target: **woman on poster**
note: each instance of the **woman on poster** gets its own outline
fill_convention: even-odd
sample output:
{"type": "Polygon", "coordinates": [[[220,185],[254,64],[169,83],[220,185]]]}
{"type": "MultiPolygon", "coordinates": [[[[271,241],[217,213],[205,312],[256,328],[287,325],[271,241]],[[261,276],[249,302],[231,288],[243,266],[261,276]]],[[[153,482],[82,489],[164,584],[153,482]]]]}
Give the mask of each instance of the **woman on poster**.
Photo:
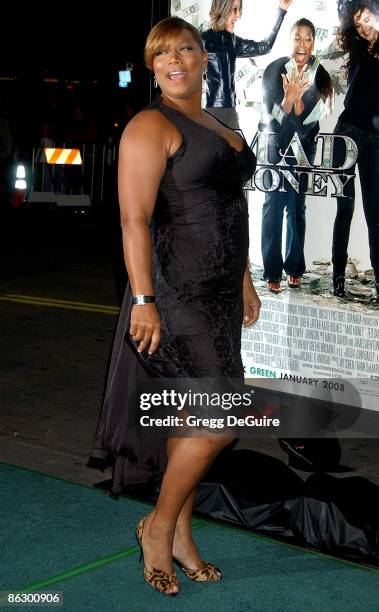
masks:
{"type": "MultiPolygon", "coordinates": [[[[244,140],[201,109],[202,81],[208,58],[198,31],[186,21],[174,17],[158,22],[147,37],[144,60],[162,90],[161,96],[129,122],[121,139],[119,158],[119,197],[125,261],[130,281],[126,291],[116,333],[104,403],[91,456],[100,458],[110,451],[116,458],[112,484],[120,492],[123,484],[146,483],[163,475],[156,507],[137,524],[136,534],[144,560],[144,577],[150,586],[167,595],[179,593],[179,581],[173,567],[174,557],[189,579],[200,582],[220,580],[222,574],[213,564],[202,560],[192,537],[191,517],[197,484],[218,453],[236,438],[230,429],[220,434],[202,429],[202,435],[146,437],[137,436],[131,426],[139,421],[138,388],[144,392],[154,378],[244,380],[241,352],[241,326],[253,324],[259,316],[260,302],[252,283],[248,265],[248,209],[242,186],[255,170],[255,156],[244,140]]],[[[208,409],[200,406],[198,417],[208,409]]]]}
{"type": "MultiPolygon", "coordinates": [[[[291,29],[291,57],[283,57],[271,63],[265,70],[263,77],[263,95],[268,121],[260,125],[260,130],[266,129],[276,135],[270,139],[269,158],[271,163],[279,162],[295,134],[297,134],[309,163],[313,164],[316,151],[315,137],[319,130],[319,120],[324,113],[331,111],[333,92],[332,82],[328,73],[320,64],[316,57],[312,56],[315,40],[315,27],[308,19],[302,18],[295,22],[291,29]]],[[[301,278],[305,271],[304,244],[306,224],[305,213],[306,186],[301,179],[298,191],[287,183],[285,191],[278,189],[266,192],[262,212],[262,222],[261,243],[264,272],[264,277],[271,292],[278,293],[282,290],[281,284],[283,269],[286,273],[289,288],[300,288],[301,278]],[[286,209],[287,229],[284,261],[282,254],[282,230],[284,209],[286,209]]],[[[294,166],[296,159],[290,159],[289,164],[294,166]]]]}
{"type": "MultiPolygon", "coordinates": [[[[373,305],[379,305],[379,42],[378,38],[379,22],[379,0],[344,0],[339,2],[338,10],[340,21],[338,40],[342,49],[347,55],[348,88],[344,103],[344,110],[340,116],[334,133],[347,136],[356,142],[358,152],[357,161],[361,186],[363,208],[367,225],[371,264],[374,272],[375,292],[370,301],[373,305]]],[[[354,210],[355,196],[354,180],[349,180],[346,186],[347,197],[337,197],[337,211],[334,225],[332,253],[333,271],[333,294],[341,298],[348,297],[345,288],[345,271],[348,258],[348,246],[351,222],[354,210]]],[[[354,174],[355,165],[348,171],[354,174]]]]}
{"type": "Polygon", "coordinates": [[[210,12],[211,28],[202,33],[203,42],[208,55],[206,102],[206,110],[232,129],[239,129],[236,107],[235,76],[236,59],[254,57],[264,55],[271,51],[284,18],[292,0],[280,0],[277,17],[270,35],[265,39],[259,42],[239,37],[234,34],[234,27],[237,20],[242,16],[242,0],[212,0],[210,12]]]}

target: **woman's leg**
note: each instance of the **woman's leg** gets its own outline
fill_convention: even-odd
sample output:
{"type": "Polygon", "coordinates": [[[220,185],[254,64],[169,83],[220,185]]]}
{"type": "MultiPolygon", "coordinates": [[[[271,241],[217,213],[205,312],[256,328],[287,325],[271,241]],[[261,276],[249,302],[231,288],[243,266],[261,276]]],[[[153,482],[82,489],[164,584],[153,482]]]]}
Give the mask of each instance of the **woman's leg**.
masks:
{"type": "MultiPolygon", "coordinates": [[[[284,269],[288,276],[300,278],[302,277],[306,269],[304,254],[304,250],[306,226],[306,194],[308,187],[308,178],[303,174],[299,179],[299,194],[292,187],[288,187],[288,194],[286,212],[287,225],[286,238],[286,257],[283,265],[284,269]]],[[[303,143],[304,150],[309,163],[313,164],[316,153],[316,146],[312,143],[303,143]]]]}
{"type": "Polygon", "coordinates": [[[187,569],[200,569],[204,567],[204,564],[200,556],[192,536],[191,522],[193,505],[196,495],[196,485],[195,487],[188,497],[180,512],[175,528],[172,551],[172,555],[187,569]]]}
{"type": "Polygon", "coordinates": [[[282,250],[282,237],[283,213],[287,200],[287,193],[266,192],[265,199],[262,209],[261,245],[264,273],[264,280],[269,281],[280,282],[282,278],[283,265],[282,250]]]}
{"type": "MultiPolygon", "coordinates": [[[[168,443],[169,451],[169,457],[167,467],[163,478],[159,497],[155,509],[146,519],[143,537],[144,561],[148,568],[156,567],[170,574],[173,573],[172,555],[173,543],[176,525],[183,506],[187,504],[183,510],[179,525],[179,530],[188,536],[184,526],[188,521],[192,508],[194,492],[196,486],[203,474],[222,448],[228,445],[235,438],[229,437],[215,437],[171,438],[168,443]]],[[[178,591],[173,585],[172,590],[178,591]]],[[[181,560],[186,562],[187,558],[181,560]]]]}
{"type": "Polygon", "coordinates": [[[302,277],[305,271],[304,248],[305,226],[305,194],[297,194],[292,188],[288,188],[292,190],[287,193],[286,218],[286,254],[283,266],[287,276],[302,277]]]}
{"type": "Polygon", "coordinates": [[[376,284],[379,285],[379,208],[378,204],[379,200],[379,135],[370,134],[362,137],[362,145],[359,151],[358,164],[361,184],[363,208],[368,230],[369,245],[371,264],[373,268],[376,284]]]}
{"type": "MultiPolygon", "coordinates": [[[[350,179],[346,181],[346,186],[344,190],[344,197],[336,197],[337,203],[336,214],[333,228],[332,251],[333,275],[333,292],[336,297],[342,298],[347,297],[345,290],[345,271],[348,258],[348,248],[351,224],[353,216],[355,204],[355,181],[354,177],[356,169],[356,163],[348,169],[341,172],[344,174],[350,175],[350,179]]],[[[337,138],[334,144],[334,159],[333,163],[335,167],[339,167],[344,163],[346,156],[346,145],[342,138],[337,138]]],[[[359,131],[351,126],[343,126],[338,123],[335,129],[336,136],[347,136],[353,139],[358,147],[360,143],[359,131]]]]}
{"type": "MultiPolygon", "coordinates": [[[[191,523],[193,506],[196,496],[197,485],[188,496],[181,510],[176,523],[172,552],[173,556],[185,567],[191,569],[200,569],[204,567],[204,563],[200,556],[192,536],[192,532],[191,523]]],[[[170,457],[173,442],[176,438],[172,438],[167,440],[167,449],[168,457],[170,457]]],[[[199,479],[199,481],[208,469],[209,463],[204,469],[199,479]]]]}

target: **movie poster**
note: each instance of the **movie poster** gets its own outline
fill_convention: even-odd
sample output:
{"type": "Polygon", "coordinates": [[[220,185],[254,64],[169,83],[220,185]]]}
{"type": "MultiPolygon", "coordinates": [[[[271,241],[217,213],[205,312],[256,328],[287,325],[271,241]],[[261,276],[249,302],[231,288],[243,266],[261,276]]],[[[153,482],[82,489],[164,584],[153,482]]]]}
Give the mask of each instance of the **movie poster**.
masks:
{"type": "MultiPolygon", "coordinates": [[[[244,0],[242,14],[236,14],[233,33],[245,42],[239,46],[240,57],[228,65],[235,70],[232,96],[214,82],[214,62],[218,62],[225,80],[228,48],[212,49],[212,32],[208,38],[209,66],[204,88],[203,105],[234,107],[230,127],[240,130],[258,158],[255,176],[246,187],[249,209],[250,237],[250,259],[254,281],[262,302],[261,317],[254,327],[243,330],[242,349],[246,378],[260,379],[258,383],[300,395],[332,399],[337,402],[377,410],[379,371],[379,307],[375,302],[376,286],[372,260],[378,257],[379,198],[378,194],[379,174],[379,118],[367,127],[363,124],[370,111],[370,103],[364,104],[359,124],[361,131],[347,129],[339,122],[347,96],[354,95],[354,79],[364,77],[351,74],[353,86],[348,81],[346,68],[347,57],[338,45],[336,36],[346,2],[333,0],[293,0],[286,11],[280,10],[278,0],[244,0]],[[248,41],[262,42],[272,48],[249,47],[248,41]],[[292,109],[283,110],[283,100],[293,101],[292,109]],[[365,154],[367,159],[358,170],[357,158],[365,154]],[[361,141],[362,129],[368,136],[367,143],[361,141]],[[293,24],[303,19],[301,25],[294,33],[293,24]],[[299,97],[287,95],[287,86],[299,97]],[[300,89],[299,75],[304,81],[304,91],[300,89]],[[350,394],[343,393],[347,379],[350,394]],[[314,36],[309,37],[310,24],[314,27],[314,36]],[[306,67],[300,68],[304,56],[306,67]]],[[[205,39],[210,31],[211,0],[171,0],[171,12],[196,26],[205,39]]],[[[227,124],[230,117],[228,108],[214,114],[227,124]]],[[[372,26],[363,24],[363,35],[369,37],[372,26]]]]}

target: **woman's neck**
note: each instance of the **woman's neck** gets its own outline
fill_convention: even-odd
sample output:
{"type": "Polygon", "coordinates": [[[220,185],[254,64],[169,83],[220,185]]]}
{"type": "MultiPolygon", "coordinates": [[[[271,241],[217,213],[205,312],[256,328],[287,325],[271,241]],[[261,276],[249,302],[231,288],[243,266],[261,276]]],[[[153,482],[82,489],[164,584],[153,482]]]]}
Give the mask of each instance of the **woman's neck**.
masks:
{"type": "Polygon", "coordinates": [[[164,104],[175,109],[192,118],[200,118],[203,113],[201,105],[201,95],[199,96],[197,95],[189,98],[181,99],[174,99],[169,97],[162,94],[161,99],[164,104]]]}

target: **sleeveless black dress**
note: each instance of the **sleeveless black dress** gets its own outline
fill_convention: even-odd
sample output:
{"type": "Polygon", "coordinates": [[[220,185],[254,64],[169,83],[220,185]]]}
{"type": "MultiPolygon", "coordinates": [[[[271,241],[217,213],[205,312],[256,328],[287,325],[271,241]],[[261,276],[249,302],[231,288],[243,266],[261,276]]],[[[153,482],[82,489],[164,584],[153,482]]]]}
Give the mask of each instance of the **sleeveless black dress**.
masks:
{"type": "Polygon", "coordinates": [[[195,378],[244,378],[240,351],[243,314],[242,284],[248,257],[248,212],[243,187],[254,171],[256,162],[254,154],[244,141],[242,151],[237,151],[221,136],[158,100],[146,108],[160,111],[182,134],[182,142],[176,153],[168,159],[166,169],[160,185],[151,228],[153,248],[153,281],[157,306],[161,319],[161,343],[154,356],[138,354],[129,333],[132,294],[129,284],[126,290],[114,341],[105,397],[90,458],[99,461],[109,455],[115,458],[112,485],[113,493],[120,493],[123,485],[146,481],[163,473],[167,460],[164,440],[132,438],[128,433],[128,424],[137,408],[131,402],[136,389],[143,386],[143,381],[152,376],[195,378]]]}

